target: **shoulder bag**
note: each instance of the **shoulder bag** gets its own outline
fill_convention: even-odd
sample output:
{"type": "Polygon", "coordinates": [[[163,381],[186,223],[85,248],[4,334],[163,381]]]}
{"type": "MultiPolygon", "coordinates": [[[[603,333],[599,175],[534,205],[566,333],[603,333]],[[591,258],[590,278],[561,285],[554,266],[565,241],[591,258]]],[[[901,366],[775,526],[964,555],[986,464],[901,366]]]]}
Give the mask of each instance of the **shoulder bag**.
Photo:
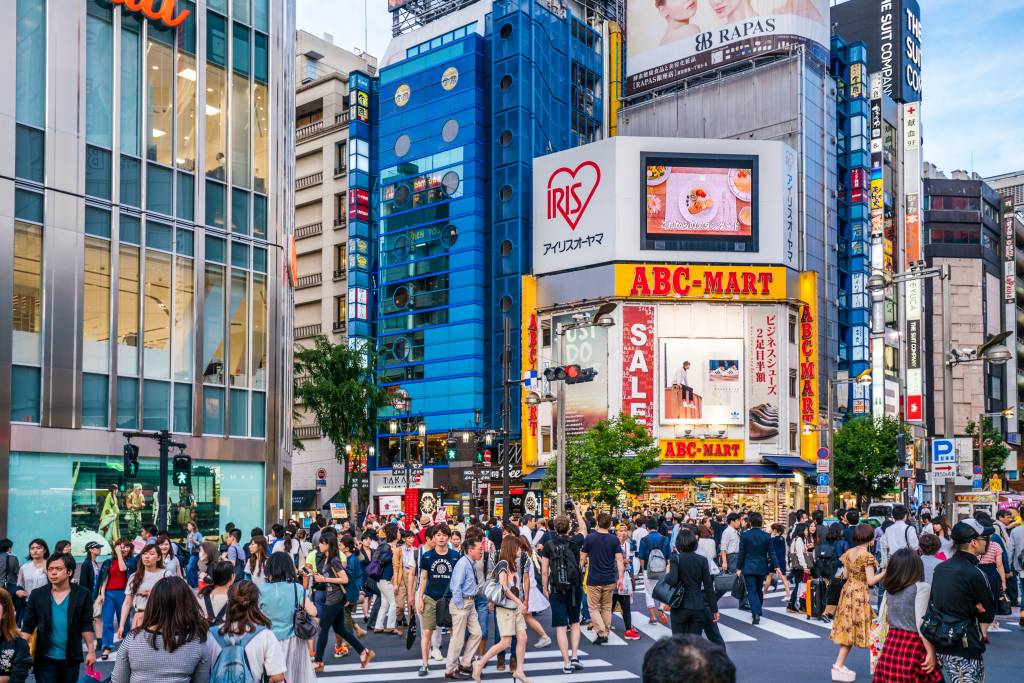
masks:
{"type": "Polygon", "coordinates": [[[485,581],[481,590],[481,594],[487,599],[489,603],[497,607],[502,607],[513,609],[516,605],[510,601],[505,594],[505,589],[497,578],[501,571],[509,571],[508,564],[504,560],[500,560],[492,570],[489,578],[485,581]]]}
{"type": "Polygon", "coordinates": [[[442,597],[437,601],[435,606],[436,610],[436,623],[438,627],[451,628],[453,623],[450,607],[451,595],[449,586],[442,597]]]}
{"type": "Polygon", "coordinates": [[[921,635],[933,644],[936,648],[946,650],[966,643],[968,633],[975,619],[962,620],[954,618],[944,614],[935,608],[933,604],[929,605],[919,629],[921,635]]]}
{"type": "MultiPolygon", "coordinates": [[[[344,603],[346,590],[341,585],[330,583],[326,583],[325,604],[333,606],[344,603]]],[[[327,568],[335,578],[340,578],[337,572],[331,568],[329,562],[327,568]]],[[[343,572],[346,579],[345,583],[347,583],[348,574],[343,572]]]]}
{"type": "Polygon", "coordinates": [[[676,570],[678,583],[674,585],[669,583],[667,577],[660,579],[655,586],[652,592],[652,598],[657,601],[665,604],[673,609],[677,609],[682,606],[685,595],[685,590],[680,573],[680,569],[677,562],[676,570]]]}
{"type": "Polygon", "coordinates": [[[320,631],[320,627],[316,620],[305,611],[304,600],[300,601],[298,593],[298,587],[292,583],[295,601],[295,605],[293,615],[293,628],[295,636],[302,640],[309,640],[316,638],[320,631]]]}

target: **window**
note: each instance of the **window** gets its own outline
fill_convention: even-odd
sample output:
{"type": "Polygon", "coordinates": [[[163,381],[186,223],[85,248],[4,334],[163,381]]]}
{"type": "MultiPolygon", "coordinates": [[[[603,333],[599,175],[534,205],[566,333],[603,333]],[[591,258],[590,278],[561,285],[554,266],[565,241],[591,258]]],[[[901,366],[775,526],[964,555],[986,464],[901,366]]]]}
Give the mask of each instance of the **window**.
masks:
{"type": "Polygon", "coordinates": [[[121,27],[121,59],[119,80],[120,88],[120,152],[137,157],[141,155],[140,142],[141,67],[141,42],[139,21],[133,15],[122,12],[121,27]]]}
{"type": "Polygon", "coordinates": [[[926,209],[935,210],[979,211],[979,197],[951,196],[931,195],[926,197],[926,209]]]}
{"type": "Polygon", "coordinates": [[[254,195],[253,200],[253,235],[258,238],[267,239],[267,201],[266,197],[259,195],[254,195]]]}
{"type": "Polygon", "coordinates": [[[145,376],[150,378],[169,379],[170,375],[171,293],[172,289],[171,274],[171,255],[151,249],[147,249],[145,259],[145,290],[143,299],[144,313],[144,341],[143,360],[145,376]]]}
{"type": "Polygon", "coordinates": [[[206,180],[206,225],[212,227],[222,230],[226,230],[225,203],[226,205],[226,188],[223,184],[210,180],[206,180]]]}
{"type": "Polygon", "coordinates": [[[42,183],[44,178],[44,147],[45,139],[42,131],[19,124],[16,126],[15,155],[15,175],[19,178],[42,183]]]}
{"type": "Polygon", "coordinates": [[[120,216],[120,242],[141,245],[141,220],[137,217],[122,213],[120,216]]]}
{"type": "Polygon", "coordinates": [[[254,85],[253,152],[253,161],[254,189],[259,192],[264,193],[268,192],[269,137],[268,87],[258,82],[254,85]]]}
{"type": "Polygon", "coordinates": [[[148,102],[146,131],[147,141],[147,159],[169,166],[172,164],[172,153],[174,106],[173,101],[173,60],[171,47],[152,38],[148,41],[147,52],[147,62],[149,67],[146,71],[147,92],[148,102]]]}
{"type": "Polygon", "coordinates": [[[225,281],[225,267],[207,263],[205,267],[203,325],[203,347],[202,362],[204,382],[214,384],[224,384],[224,335],[226,300],[225,281]]]}
{"type": "Polygon", "coordinates": [[[138,379],[123,377],[118,377],[116,385],[117,389],[117,399],[116,403],[117,413],[115,426],[119,429],[138,429],[138,379]]]}
{"type": "Polygon", "coordinates": [[[256,32],[254,42],[254,62],[253,75],[256,81],[266,84],[268,79],[268,45],[266,36],[256,32]]]}
{"type": "Polygon", "coordinates": [[[234,72],[248,78],[250,71],[250,33],[249,29],[238,23],[232,25],[232,67],[234,72]]]}
{"type": "Polygon", "coordinates": [[[928,230],[928,241],[932,244],[980,244],[980,235],[978,226],[964,226],[960,227],[951,225],[946,225],[942,227],[931,225],[928,230]]]}
{"type": "Polygon", "coordinates": [[[263,31],[268,31],[269,27],[269,0],[253,0],[253,23],[256,28],[263,31]]]}
{"type": "Polygon", "coordinates": [[[148,168],[146,185],[147,189],[146,209],[166,215],[172,215],[173,209],[173,170],[153,163],[148,163],[148,168]]]}
{"type": "Polygon", "coordinates": [[[248,392],[244,390],[236,390],[232,389],[230,393],[231,404],[230,411],[230,427],[229,432],[230,436],[247,436],[248,424],[248,392]]]}
{"type": "Polygon", "coordinates": [[[789,396],[794,399],[797,395],[797,371],[794,369],[789,369],[789,396]]]}
{"type": "Polygon", "coordinates": [[[334,172],[336,176],[340,175],[346,172],[347,166],[347,141],[335,142],[335,168],[334,172]]]}
{"type": "Polygon", "coordinates": [[[108,424],[108,379],[107,375],[87,373],[83,374],[82,403],[82,426],[106,428],[108,424]]]}
{"type": "Polygon", "coordinates": [[[233,0],[232,7],[233,8],[232,13],[234,19],[242,22],[249,23],[250,19],[250,11],[249,4],[250,0],[233,0]]]}
{"type": "Polygon", "coordinates": [[[145,380],[143,391],[143,429],[150,430],[158,430],[169,429],[169,414],[170,384],[165,382],[145,380]]]}
{"type": "Polygon", "coordinates": [[[346,221],[347,209],[346,192],[341,192],[334,195],[334,209],[333,213],[334,217],[334,226],[339,227],[345,225],[346,221]]]}
{"type": "Polygon", "coordinates": [[[334,297],[334,314],[333,318],[335,323],[341,323],[347,320],[347,311],[346,296],[343,295],[334,297]]]}
{"type": "Polygon", "coordinates": [[[232,188],[232,200],[231,223],[232,232],[248,235],[250,230],[249,225],[249,192],[238,188],[232,188]]]}
{"type": "Polygon", "coordinates": [[[248,338],[248,310],[249,302],[247,272],[232,268],[231,277],[230,309],[231,313],[230,328],[230,381],[232,386],[248,386],[247,364],[248,338]]]}
{"type": "Polygon", "coordinates": [[[193,375],[194,331],[194,267],[192,259],[177,256],[175,266],[174,316],[172,333],[173,347],[173,375],[176,380],[191,380],[193,375]]]}
{"type": "Polygon", "coordinates": [[[195,171],[196,154],[195,150],[196,112],[196,90],[197,82],[196,59],[194,54],[189,54],[179,49],[177,56],[176,78],[177,86],[176,126],[175,130],[176,144],[175,164],[178,168],[191,172],[195,171]]]}
{"type": "Polygon", "coordinates": [[[226,71],[209,63],[206,68],[207,88],[205,109],[206,119],[205,159],[207,176],[220,180],[224,180],[226,171],[225,167],[227,146],[226,141],[227,130],[225,124],[226,94],[226,71]]]}
{"type": "Polygon", "coordinates": [[[248,77],[237,74],[232,74],[232,144],[231,155],[232,183],[240,187],[249,188],[251,184],[251,177],[249,148],[251,140],[250,123],[250,112],[251,108],[249,82],[248,77]]]}
{"type": "Polygon", "coordinates": [[[17,422],[40,423],[40,393],[41,373],[39,367],[32,367],[12,365],[11,404],[11,422],[17,422]]]}
{"type": "Polygon", "coordinates": [[[176,215],[180,218],[191,222],[194,220],[195,186],[195,181],[194,176],[180,171],[175,174],[177,186],[176,197],[177,201],[176,208],[176,215]]]}
{"type": "Polygon", "coordinates": [[[798,432],[797,425],[793,423],[790,423],[789,430],[789,450],[792,452],[796,452],[798,447],[798,432]]]}
{"type": "Polygon", "coordinates": [[[141,207],[141,163],[138,159],[128,156],[121,155],[120,160],[120,200],[122,204],[137,207],[141,207]]]}
{"type": "Polygon", "coordinates": [[[41,313],[42,279],[41,263],[42,253],[42,227],[17,220],[14,229],[14,268],[12,306],[11,310],[13,334],[12,361],[17,364],[41,365],[41,313]]]}
{"type": "Polygon", "coordinates": [[[224,407],[224,389],[219,387],[203,386],[203,434],[224,435],[225,420],[224,407]]]}
{"type": "Polygon", "coordinates": [[[253,274],[252,330],[252,346],[250,375],[252,387],[256,389],[266,389],[267,349],[267,335],[268,331],[267,318],[267,279],[265,275],[253,274]]]}
{"type": "Polygon", "coordinates": [[[181,433],[192,433],[192,385],[188,384],[174,384],[173,409],[173,431],[181,433]]]}
{"type": "Polygon", "coordinates": [[[45,127],[46,53],[46,0],[17,0],[16,15],[16,76],[15,95],[16,117],[17,122],[41,128],[45,127]]]}
{"type": "Polygon", "coordinates": [[[87,7],[86,34],[86,76],[85,91],[86,113],[86,138],[88,143],[110,149],[112,145],[113,117],[113,35],[112,10],[108,4],[94,0],[90,0],[87,7]]]}
{"type": "Polygon", "coordinates": [[[139,281],[140,263],[139,248],[122,243],[119,249],[117,353],[118,374],[138,375],[139,307],[140,286],[139,281]]]}
{"type": "MultiPolygon", "coordinates": [[[[221,16],[212,13],[207,15],[207,56],[208,62],[224,67],[227,67],[227,35],[226,20],[221,16]]],[[[213,3],[208,3],[212,8],[213,3]]]]}
{"type": "Polygon", "coordinates": [[[315,81],[317,77],[317,70],[318,60],[310,56],[306,55],[303,64],[304,68],[303,77],[303,83],[315,81]]]}
{"type": "Polygon", "coordinates": [[[265,438],[266,404],[266,397],[264,393],[260,392],[252,392],[251,431],[251,436],[255,438],[265,438]]]}
{"type": "Polygon", "coordinates": [[[110,258],[110,242],[87,235],[85,242],[83,289],[83,371],[105,373],[109,371],[110,337],[110,291],[111,281],[110,258]]]}

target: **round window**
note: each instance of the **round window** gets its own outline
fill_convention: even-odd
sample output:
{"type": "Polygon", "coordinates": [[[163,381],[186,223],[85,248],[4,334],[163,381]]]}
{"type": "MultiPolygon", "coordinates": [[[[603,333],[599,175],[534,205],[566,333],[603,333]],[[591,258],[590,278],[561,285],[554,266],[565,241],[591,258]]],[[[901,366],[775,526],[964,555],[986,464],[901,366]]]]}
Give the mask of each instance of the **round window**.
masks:
{"type": "Polygon", "coordinates": [[[455,140],[459,133],[459,123],[454,119],[449,119],[444,124],[442,130],[442,138],[444,142],[449,143],[455,140]]]}
{"type": "Polygon", "coordinates": [[[508,312],[512,309],[513,301],[511,297],[507,295],[503,295],[500,300],[500,307],[502,312],[508,312]]]}
{"type": "Polygon", "coordinates": [[[501,242],[499,249],[499,251],[502,257],[509,257],[512,253],[513,246],[511,241],[506,239],[501,242]]]}
{"type": "Polygon", "coordinates": [[[394,202],[396,207],[403,208],[409,203],[411,195],[411,191],[408,185],[403,184],[396,189],[394,195],[394,202]]]}
{"type": "Polygon", "coordinates": [[[511,130],[504,130],[500,135],[499,139],[500,143],[503,147],[510,145],[512,141],[513,135],[511,130]]]}
{"type": "Polygon", "coordinates": [[[440,241],[444,249],[451,249],[457,241],[458,237],[458,230],[454,224],[449,224],[442,229],[442,234],[440,238],[440,241]]]}
{"type": "Polygon", "coordinates": [[[396,308],[402,309],[408,306],[410,297],[409,288],[402,286],[396,289],[393,295],[393,301],[396,308]]]}
{"type": "Polygon", "coordinates": [[[411,140],[409,136],[405,134],[403,134],[396,139],[394,147],[394,152],[397,156],[402,157],[406,155],[410,151],[411,145],[411,140]]]}
{"type": "Polygon", "coordinates": [[[500,200],[508,202],[512,197],[513,191],[511,185],[507,185],[502,186],[499,192],[500,200]]]}
{"type": "Polygon", "coordinates": [[[460,176],[454,171],[448,171],[442,176],[441,183],[443,192],[448,196],[452,196],[458,190],[460,183],[460,176]]]}
{"type": "Polygon", "coordinates": [[[500,87],[501,91],[506,92],[511,89],[513,83],[513,79],[511,75],[507,74],[501,78],[500,83],[500,87]]]}
{"type": "Polygon", "coordinates": [[[507,39],[511,37],[513,30],[512,24],[510,22],[503,25],[500,30],[500,37],[503,39],[507,39]]]}
{"type": "Polygon", "coordinates": [[[400,337],[392,343],[391,348],[392,356],[397,360],[406,360],[410,353],[411,346],[409,340],[404,337],[400,337]]]}
{"type": "Polygon", "coordinates": [[[402,235],[395,239],[392,248],[393,255],[398,259],[403,259],[407,256],[409,251],[408,240],[406,236],[402,235]]]}

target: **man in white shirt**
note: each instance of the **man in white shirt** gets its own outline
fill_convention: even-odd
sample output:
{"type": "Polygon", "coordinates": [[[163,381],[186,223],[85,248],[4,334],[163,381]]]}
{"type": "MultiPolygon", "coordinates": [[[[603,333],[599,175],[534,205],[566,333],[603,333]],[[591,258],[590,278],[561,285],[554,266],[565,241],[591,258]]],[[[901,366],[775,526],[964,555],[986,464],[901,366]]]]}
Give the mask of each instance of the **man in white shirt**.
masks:
{"type": "Polygon", "coordinates": [[[737,561],[740,548],[740,537],[739,530],[741,523],[741,517],[736,513],[730,513],[726,519],[727,526],[723,531],[721,542],[720,555],[721,565],[729,573],[734,573],[738,570],[737,561]]]}
{"type": "Polygon", "coordinates": [[[919,547],[918,533],[915,528],[906,524],[907,508],[901,504],[893,505],[892,514],[895,521],[882,535],[880,546],[883,566],[887,564],[889,558],[899,549],[906,548],[917,551],[919,547]]]}
{"type": "Polygon", "coordinates": [[[676,388],[680,393],[681,402],[683,407],[694,408],[694,395],[692,387],[689,383],[688,378],[688,371],[690,367],[690,361],[684,361],[679,369],[673,374],[673,388],[676,388]]]}
{"type": "Polygon", "coordinates": [[[1010,562],[1008,567],[1005,567],[1006,579],[1006,593],[1013,606],[1019,603],[1018,580],[1016,562],[1016,557],[1022,550],[1021,546],[1015,543],[1010,531],[1009,527],[1014,521],[1012,509],[1004,509],[997,512],[994,524],[996,534],[1003,540],[1010,562]]]}
{"type": "Polygon", "coordinates": [[[523,516],[522,520],[523,524],[520,528],[520,535],[525,538],[530,543],[531,547],[536,548],[541,544],[545,530],[538,528],[535,518],[528,514],[523,516]]]}

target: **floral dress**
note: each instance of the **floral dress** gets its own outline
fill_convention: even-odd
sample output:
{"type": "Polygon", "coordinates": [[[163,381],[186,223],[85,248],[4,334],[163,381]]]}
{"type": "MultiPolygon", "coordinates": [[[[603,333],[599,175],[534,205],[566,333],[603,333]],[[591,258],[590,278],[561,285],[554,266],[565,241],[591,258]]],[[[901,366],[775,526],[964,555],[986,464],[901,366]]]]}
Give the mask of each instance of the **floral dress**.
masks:
{"type": "Polygon", "coordinates": [[[830,637],[832,641],[842,646],[865,648],[869,646],[873,615],[867,582],[866,567],[871,566],[877,568],[877,559],[869,552],[855,552],[851,550],[843,554],[841,558],[847,580],[842,590],[830,637]]]}

